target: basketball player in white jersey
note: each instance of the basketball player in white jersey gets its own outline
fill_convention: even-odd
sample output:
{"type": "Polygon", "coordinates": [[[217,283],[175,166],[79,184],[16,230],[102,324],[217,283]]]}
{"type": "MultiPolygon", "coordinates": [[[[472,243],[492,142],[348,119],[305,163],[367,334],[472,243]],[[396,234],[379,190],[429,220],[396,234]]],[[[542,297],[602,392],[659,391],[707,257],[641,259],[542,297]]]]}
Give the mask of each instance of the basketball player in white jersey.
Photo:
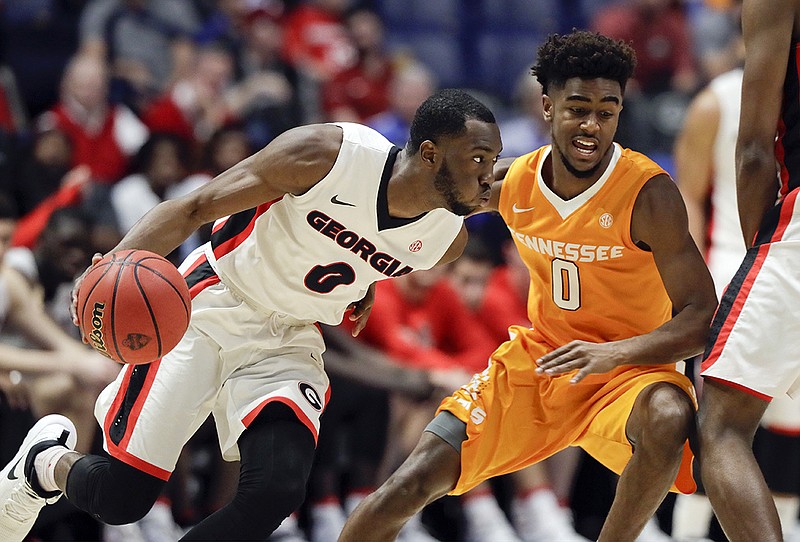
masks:
{"type": "Polygon", "coordinates": [[[800,118],[798,114],[800,71],[800,3],[796,0],[743,0],[742,24],[746,55],[742,80],[740,121],[735,146],[737,201],[742,233],[747,252],[721,298],[702,363],[703,391],[697,416],[703,484],[727,538],[734,541],[783,541],[780,518],[753,452],[753,437],[771,402],[785,395],[797,397],[800,386],[800,358],[796,344],[800,323],[796,316],[800,290],[796,271],[800,262],[800,208],[796,204],[800,189],[800,118]]]}
{"type": "MultiPolygon", "coordinates": [[[[707,87],[695,97],[687,113],[683,128],[676,141],[675,155],[678,185],[686,202],[690,231],[698,246],[704,253],[715,284],[718,300],[738,269],[746,250],[742,235],[736,200],[735,145],[738,134],[743,70],[737,67],[713,79],[707,87]]],[[[772,401],[760,423],[767,430],[761,432],[757,453],[777,506],[784,534],[797,522],[798,506],[796,468],[786,468],[795,462],[785,441],[800,433],[800,400],[778,395],[772,401]]],[[[699,494],[678,497],[674,518],[673,536],[679,539],[706,536],[712,510],[706,498],[699,494]]],[[[743,58],[743,44],[739,38],[735,44],[737,56],[743,58]]]]}
{"type": "MultiPolygon", "coordinates": [[[[676,181],[686,204],[690,233],[704,256],[713,278],[718,299],[738,267],[745,252],[736,205],[735,167],[734,152],[740,105],[742,70],[737,68],[718,76],[692,100],[675,145],[676,181]]],[[[678,540],[702,539],[707,537],[713,512],[707,498],[700,492],[689,495],[678,495],[673,513],[673,525],[672,536],[678,540]]],[[[700,391],[702,382],[697,373],[691,378],[700,391]]],[[[695,365],[699,374],[699,360],[695,365]]]]}
{"type": "Polygon", "coordinates": [[[74,430],[66,418],[44,418],[33,428],[14,460],[0,474],[0,540],[17,542],[24,538],[43,505],[65,494],[72,503],[108,524],[129,523],[142,517],[152,505],[175,466],[181,448],[210,413],[214,415],[224,458],[241,461],[240,484],[233,502],[192,528],[182,540],[263,540],[302,503],[322,414],[330,392],[322,361],[324,345],[316,323],[339,324],[350,306],[356,333],[362,329],[371,307],[375,282],[448,262],[460,255],[467,237],[462,217],[489,202],[494,165],[502,145],[493,113],[463,91],[443,90],[427,99],[416,112],[408,144],[401,150],[370,128],[353,124],[303,126],[284,133],[266,147],[191,194],[157,206],[130,230],[114,251],[133,248],[168,254],[201,225],[216,219],[210,243],[194,252],[181,267],[190,287],[193,305],[190,326],[180,344],[162,359],[146,365],[127,366],[97,400],[96,412],[111,459],[77,454],[62,445],[74,430]]]}

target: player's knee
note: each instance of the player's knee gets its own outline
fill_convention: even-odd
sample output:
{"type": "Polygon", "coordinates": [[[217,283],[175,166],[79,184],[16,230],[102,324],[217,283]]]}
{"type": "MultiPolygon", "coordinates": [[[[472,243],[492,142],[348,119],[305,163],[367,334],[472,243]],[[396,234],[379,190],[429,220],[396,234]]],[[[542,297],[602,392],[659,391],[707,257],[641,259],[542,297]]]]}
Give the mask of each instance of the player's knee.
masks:
{"type": "Polygon", "coordinates": [[[671,385],[660,385],[651,390],[646,405],[647,432],[650,436],[650,440],[661,446],[671,445],[677,448],[681,447],[693,430],[695,421],[695,408],[689,396],[681,389],[671,385]]]}
{"type": "Polygon", "coordinates": [[[122,525],[136,522],[143,518],[149,512],[155,502],[147,499],[131,499],[127,496],[116,503],[110,503],[104,507],[101,517],[102,521],[110,525],[122,525]]]}
{"type": "Polygon", "coordinates": [[[258,484],[240,485],[236,498],[237,505],[250,517],[264,519],[267,524],[277,519],[282,520],[300,507],[305,500],[306,490],[306,479],[302,477],[281,477],[281,479],[258,484]],[[266,509],[269,513],[265,514],[266,509]]]}
{"type": "Polygon", "coordinates": [[[108,524],[117,525],[135,522],[145,516],[161,493],[165,482],[115,460],[91,455],[82,457],[73,466],[68,476],[66,493],[70,501],[79,508],[108,524]]]}

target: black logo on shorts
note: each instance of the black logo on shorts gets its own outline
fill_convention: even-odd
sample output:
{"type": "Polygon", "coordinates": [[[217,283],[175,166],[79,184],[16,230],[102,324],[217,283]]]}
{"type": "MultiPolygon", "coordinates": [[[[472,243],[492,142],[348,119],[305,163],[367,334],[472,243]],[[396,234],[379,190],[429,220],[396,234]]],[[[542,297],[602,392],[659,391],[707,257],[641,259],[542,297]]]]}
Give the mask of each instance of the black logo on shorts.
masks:
{"type": "Polygon", "coordinates": [[[318,394],[314,388],[309,384],[301,381],[298,385],[301,392],[303,396],[315,410],[320,411],[322,410],[322,402],[318,394]]]}

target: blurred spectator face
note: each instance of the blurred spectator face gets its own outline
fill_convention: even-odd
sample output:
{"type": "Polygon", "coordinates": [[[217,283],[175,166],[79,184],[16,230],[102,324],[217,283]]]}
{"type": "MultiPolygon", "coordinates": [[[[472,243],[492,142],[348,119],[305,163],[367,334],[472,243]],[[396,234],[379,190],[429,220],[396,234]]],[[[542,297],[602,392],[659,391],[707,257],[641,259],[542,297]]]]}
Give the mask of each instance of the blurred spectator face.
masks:
{"type": "Polygon", "coordinates": [[[417,109],[435,90],[433,79],[425,67],[418,66],[409,66],[398,71],[392,83],[391,94],[392,107],[401,117],[410,123],[417,109]]]}
{"type": "Polygon", "coordinates": [[[57,130],[49,130],[39,135],[34,144],[33,154],[36,161],[50,168],[62,170],[66,173],[72,162],[72,148],[69,140],[65,134],[57,130]]]}
{"type": "Polygon", "coordinates": [[[478,309],[484,297],[485,288],[493,269],[491,262],[478,260],[463,256],[455,261],[451,268],[450,279],[456,289],[468,307],[474,311],[478,309]]]}
{"type": "Polygon", "coordinates": [[[275,53],[281,50],[283,39],[283,31],[281,26],[268,15],[265,14],[254,17],[248,28],[247,37],[249,48],[257,53],[266,54],[275,53]]]}
{"type": "Polygon", "coordinates": [[[251,153],[250,145],[244,132],[238,131],[230,131],[220,136],[212,152],[211,160],[215,168],[215,173],[219,173],[228,169],[248,157],[251,153]]]}
{"type": "Polygon", "coordinates": [[[163,140],[158,143],[155,147],[149,164],[147,164],[145,174],[156,192],[161,193],[169,186],[176,184],[185,178],[187,171],[186,167],[181,161],[179,149],[173,141],[163,140]]]}
{"type": "Polygon", "coordinates": [[[352,14],[348,20],[348,26],[357,48],[362,51],[380,50],[383,44],[383,25],[377,14],[367,10],[359,10],[352,14]]]}
{"type": "Polygon", "coordinates": [[[250,9],[249,2],[246,0],[217,0],[217,6],[219,10],[232,20],[235,26],[244,21],[250,9]]]}
{"type": "Polygon", "coordinates": [[[429,292],[438,282],[444,278],[446,271],[446,266],[437,266],[430,269],[415,271],[396,279],[398,287],[406,299],[412,302],[420,302],[425,299],[429,292]]]}
{"type": "Polygon", "coordinates": [[[199,53],[196,70],[197,77],[215,94],[222,93],[231,83],[233,79],[233,71],[234,65],[232,57],[229,53],[221,49],[215,48],[211,48],[203,50],[199,53]]]}
{"type": "Polygon", "coordinates": [[[60,215],[54,215],[51,223],[43,231],[35,249],[38,259],[54,276],[49,278],[63,282],[71,281],[90,264],[93,248],[91,242],[91,228],[86,222],[75,216],[60,215]]]}
{"type": "Polygon", "coordinates": [[[94,110],[107,105],[108,85],[108,74],[105,64],[92,56],[82,56],[73,60],[68,67],[64,77],[63,86],[64,98],[73,100],[87,110],[94,110]]]}

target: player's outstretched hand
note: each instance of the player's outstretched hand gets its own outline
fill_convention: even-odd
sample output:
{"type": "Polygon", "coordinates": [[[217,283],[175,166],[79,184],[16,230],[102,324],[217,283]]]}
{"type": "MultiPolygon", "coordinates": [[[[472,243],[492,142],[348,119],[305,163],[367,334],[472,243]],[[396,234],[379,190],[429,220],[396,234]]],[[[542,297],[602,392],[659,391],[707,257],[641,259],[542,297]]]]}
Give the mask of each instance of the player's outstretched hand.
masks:
{"type": "Polygon", "coordinates": [[[370,314],[375,298],[375,283],[372,283],[369,287],[364,297],[360,300],[349,305],[347,309],[352,309],[349,319],[355,322],[355,324],[352,330],[352,336],[355,337],[364,329],[370,314]]]}
{"type": "MultiPolygon", "coordinates": [[[[72,318],[73,324],[80,328],[77,312],[77,301],[78,291],[84,278],[94,265],[96,265],[103,257],[103,255],[99,253],[95,253],[92,259],[91,265],[79,276],[75,279],[72,291],[71,292],[71,300],[70,311],[72,318]]],[[[84,337],[81,329],[81,335],[83,342],[88,344],[88,339],[84,337]]]]}
{"type": "Polygon", "coordinates": [[[538,359],[536,372],[545,374],[549,376],[556,376],[577,370],[570,380],[571,384],[582,381],[587,375],[594,373],[606,373],[619,365],[621,358],[615,343],[605,343],[599,344],[582,341],[573,341],[554,350],[538,359]]]}

